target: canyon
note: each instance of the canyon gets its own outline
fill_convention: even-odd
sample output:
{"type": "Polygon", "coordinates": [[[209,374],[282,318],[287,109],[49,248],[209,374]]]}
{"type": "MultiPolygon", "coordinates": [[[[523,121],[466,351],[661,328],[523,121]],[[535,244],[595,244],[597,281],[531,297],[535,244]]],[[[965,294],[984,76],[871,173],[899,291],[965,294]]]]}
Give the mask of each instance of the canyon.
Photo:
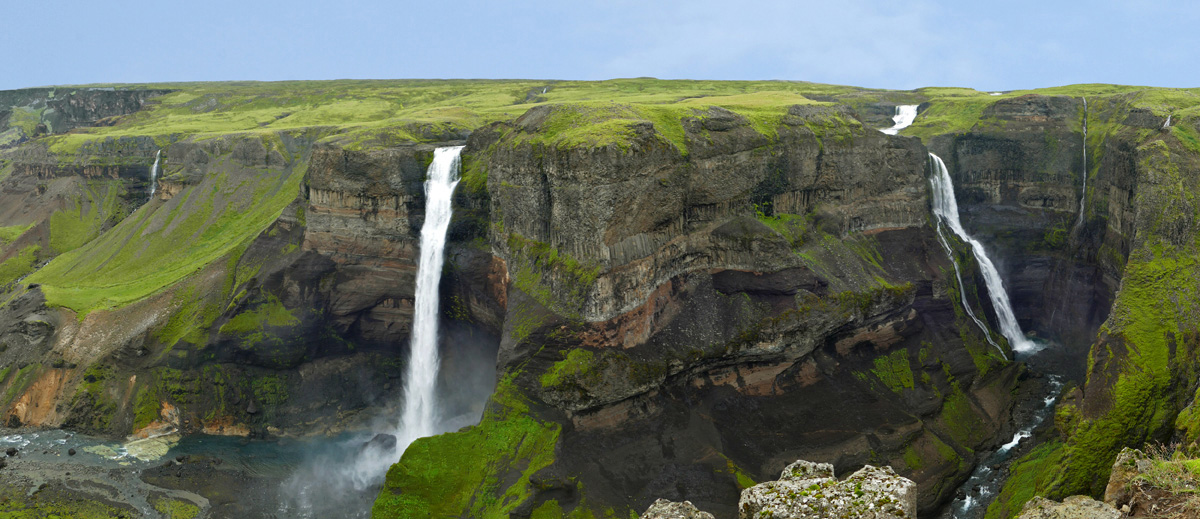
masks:
{"type": "MultiPolygon", "coordinates": [[[[60,430],[110,443],[171,436],[182,449],[198,437],[306,447],[312,439],[354,436],[400,416],[414,323],[427,171],[438,148],[463,147],[439,279],[437,401],[456,426],[385,455],[396,464],[369,484],[357,506],[374,517],[630,517],[664,498],[732,518],[741,492],[801,459],[830,464],[839,475],[884,465],[914,482],[919,516],[941,517],[979,464],[1023,429],[1048,392],[1055,398],[1052,418],[1015,447],[1001,486],[977,516],[1013,518],[1032,497],[1102,496],[1121,448],[1200,438],[1197,410],[1197,212],[1200,91],[1085,85],[991,95],[964,89],[876,90],[797,82],[699,82],[640,79],[599,82],[442,81],[164,84],[145,87],[32,89],[0,93],[0,420],[7,438],[60,430]],[[944,163],[964,231],[981,243],[1005,287],[1016,323],[1040,351],[1024,352],[1002,330],[994,295],[970,243],[937,229],[930,153],[944,163]],[[912,125],[883,134],[900,114],[912,125]]],[[[173,499],[210,517],[247,516],[209,487],[164,489],[161,472],[202,473],[218,451],[154,459],[130,487],[148,496],[139,504],[92,493],[95,506],[135,514],[173,499]]],[[[17,503],[24,488],[3,488],[17,503]]]]}

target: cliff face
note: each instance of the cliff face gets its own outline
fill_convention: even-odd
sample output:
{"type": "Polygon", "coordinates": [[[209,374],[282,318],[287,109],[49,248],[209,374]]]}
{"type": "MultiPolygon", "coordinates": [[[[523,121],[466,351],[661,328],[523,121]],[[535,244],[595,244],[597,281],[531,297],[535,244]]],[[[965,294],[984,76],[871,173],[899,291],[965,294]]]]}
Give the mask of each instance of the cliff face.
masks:
{"type": "Polygon", "coordinates": [[[0,92],[0,252],[0,410],[5,424],[60,426],[117,437],[147,431],[163,408],[177,409],[182,433],[281,435],[336,432],[398,400],[411,321],[424,172],[435,146],[466,143],[443,275],[443,387],[459,388],[494,359],[498,382],[487,409],[472,408],[473,395],[450,399],[451,412],[484,412],[480,426],[416,442],[392,471],[375,507],[380,516],[627,515],[665,497],[731,516],[738,492],[802,457],[848,469],[885,464],[917,482],[918,505],[924,512],[945,501],[972,468],[976,453],[1006,438],[1019,368],[988,342],[961,307],[962,293],[979,316],[993,315],[968,250],[955,243],[963,287],[931,227],[925,147],[917,137],[886,137],[867,126],[886,126],[895,104],[930,100],[910,130],[949,164],[967,229],[983,240],[1002,271],[1023,327],[1061,344],[1061,367],[1077,378],[1056,415],[1059,436],[1017,463],[1003,500],[1017,506],[1035,493],[1095,492],[1119,447],[1172,436],[1189,441],[1200,435],[1195,405],[1195,177],[1200,140],[1191,92],[1090,91],[1087,111],[1079,96],[917,92],[886,93],[795,84],[669,85],[630,79],[609,85],[521,84],[511,102],[491,84],[411,84],[329,104],[325,85],[301,86],[276,99],[255,85],[228,95],[116,90],[0,92]],[[341,126],[371,95],[385,100],[359,122],[341,126]],[[163,150],[155,195],[150,197],[150,165],[163,150]],[[600,102],[635,92],[653,102],[600,102]]]}
{"type": "MultiPolygon", "coordinates": [[[[498,361],[501,385],[483,424],[473,431],[420,440],[394,471],[376,507],[377,514],[404,514],[422,509],[461,515],[458,496],[443,494],[452,479],[486,495],[529,489],[526,497],[471,511],[525,513],[552,504],[562,509],[643,509],[656,499],[687,500],[721,515],[732,515],[739,489],[773,474],[798,457],[828,461],[843,469],[869,462],[895,465],[920,483],[920,504],[927,509],[944,499],[969,472],[971,451],[991,444],[1006,427],[1015,372],[982,337],[959,308],[952,267],[929,225],[925,150],[916,139],[883,136],[834,108],[792,107],[773,135],[761,133],[740,115],[715,108],[682,120],[683,140],[665,138],[656,126],[634,127],[625,141],[602,146],[563,146],[539,140],[573,107],[545,107],[475,132],[468,141],[466,184],[486,179],[491,224],[488,237],[511,278],[498,361]],[[554,454],[519,471],[506,470],[518,445],[500,449],[496,459],[464,460],[463,473],[424,473],[419,468],[455,443],[514,422],[516,414],[538,426],[554,454]],[[470,487],[476,463],[485,463],[499,486],[470,487]]],[[[976,305],[977,288],[965,286],[976,305]]]]}

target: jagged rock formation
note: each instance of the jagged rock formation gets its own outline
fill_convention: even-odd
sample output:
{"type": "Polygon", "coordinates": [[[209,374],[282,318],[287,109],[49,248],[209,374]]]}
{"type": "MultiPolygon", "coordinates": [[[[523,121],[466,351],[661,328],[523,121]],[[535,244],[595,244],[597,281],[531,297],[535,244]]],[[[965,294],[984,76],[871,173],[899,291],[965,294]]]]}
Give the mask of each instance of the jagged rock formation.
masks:
{"type": "Polygon", "coordinates": [[[899,476],[889,467],[879,468],[867,465],[841,482],[836,479],[832,466],[800,460],[785,468],[779,480],[756,485],[743,491],[738,507],[739,519],[778,518],[783,519],[850,518],[875,519],[915,519],[917,509],[916,484],[899,476]]]}

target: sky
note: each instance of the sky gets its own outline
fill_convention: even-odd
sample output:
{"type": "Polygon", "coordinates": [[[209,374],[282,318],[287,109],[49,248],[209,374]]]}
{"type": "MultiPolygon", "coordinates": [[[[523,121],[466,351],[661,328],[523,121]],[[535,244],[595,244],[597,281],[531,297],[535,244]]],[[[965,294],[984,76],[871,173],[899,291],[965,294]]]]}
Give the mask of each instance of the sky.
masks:
{"type": "Polygon", "coordinates": [[[0,5],[6,23],[0,33],[0,89],[67,84],[239,80],[446,78],[599,79],[648,76],[669,79],[779,79],[898,89],[932,86],[960,86],[988,90],[1006,90],[1082,83],[1111,83],[1172,87],[1200,87],[1200,3],[1174,0],[1010,1],[1005,2],[872,0],[663,0],[445,1],[369,0],[357,1],[257,0],[186,2],[9,0],[0,5]]]}

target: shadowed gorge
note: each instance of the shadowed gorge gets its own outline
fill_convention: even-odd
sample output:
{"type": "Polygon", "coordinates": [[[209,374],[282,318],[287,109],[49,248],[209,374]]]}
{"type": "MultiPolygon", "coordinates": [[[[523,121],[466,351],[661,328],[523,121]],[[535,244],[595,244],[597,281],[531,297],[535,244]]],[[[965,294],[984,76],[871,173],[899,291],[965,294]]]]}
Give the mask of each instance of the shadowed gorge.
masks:
{"type": "Polygon", "coordinates": [[[659,500],[686,501],[718,518],[737,517],[744,489],[787,478],[798,459],[829,464],[829,478],[871,465],[911,480],[911,504],[919,517],[1015,517],[1032,497],[1102,496],[1122,448],[1197,440],[1196,282],[1200,90],[1084,85],[993,94],[966,89],[881,90],[800,82],[668,81],[638,78],[595,82],[450,80],[188,83],[0,91],[0,445],[22,450],[0,469],[10,510],[49,513],[59,506],[88,506],[86,513],[172,517],[178,507],[208,517],[307,516],[569,518],[636,517],[659,500]],[[451,176],[439,177],[448,150],[462,152],[451,176]],[[985,491],[973,491],[979,466],[993,472],[985,491]],[[107,483],[122,462],[137,473],[107,483]],[[440,242],[423,234],[441,217],[440,242]],[[377,464],[368,478],[356,460],[377,464]]]}

